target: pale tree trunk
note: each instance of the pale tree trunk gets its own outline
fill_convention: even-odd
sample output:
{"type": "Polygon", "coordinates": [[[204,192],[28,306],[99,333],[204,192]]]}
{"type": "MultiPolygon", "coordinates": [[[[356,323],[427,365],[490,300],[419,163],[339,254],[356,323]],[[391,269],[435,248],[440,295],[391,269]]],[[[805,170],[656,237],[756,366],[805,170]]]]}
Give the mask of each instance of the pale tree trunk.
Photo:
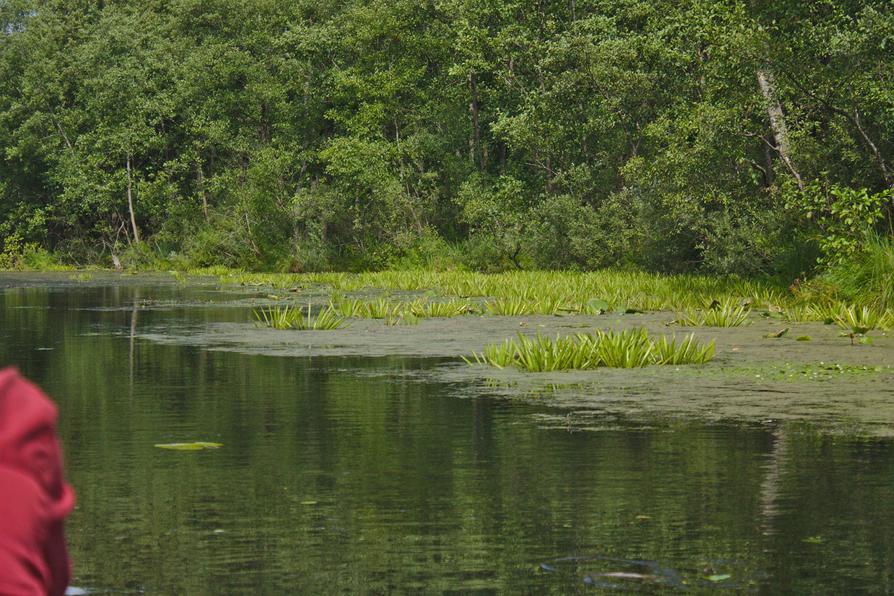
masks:
{"type": "Polygon", "coordinates": [[[777,97],[774,80],[771,71],[762,69],[757,71],[757,78],[761,92],[765,101],[775,144],[775,149],[783,163],[796,179],[799,189],[804,190],[803,180],[792,160],[788,132],[782,107],[777,97]]]}
{"type": "Polygon", "coordinates": [[[138,228],[136,223],[132,192],[132,178],[131,155],[132,154],[128,153],[126,162],[127,180],[127,196],[129,212],[133,234],[134,240],[137,244],[141,242],[138,228]]]}

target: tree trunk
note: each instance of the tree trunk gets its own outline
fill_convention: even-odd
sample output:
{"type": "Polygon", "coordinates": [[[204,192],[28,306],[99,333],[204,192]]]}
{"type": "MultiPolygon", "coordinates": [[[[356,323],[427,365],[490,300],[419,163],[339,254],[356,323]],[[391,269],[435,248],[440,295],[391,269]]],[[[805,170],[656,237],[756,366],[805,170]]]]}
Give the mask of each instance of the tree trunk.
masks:
{"type": "Polygon", "coordinates": [[[767,70],[758,70],[757,77],[760,89],[766,104],[771,128],[775,143],[775,148],[781,160],[796,179],[799,189],[804,190],[803,179],[795,167],[791,157],[790,145],[787,128],[782,107],[777,98],[775,88],[775,83],[771,73],[767,70]]]}
{"type": "Polygon", "coordinates": [[[137,244],[141,242],[138,228],[136,222],[133,202],[132,189],[132,178],[131,155],[129,152],[127,155],[126,167],[127,175],[127,195],[128,205],[132,229],[134,240],[137,244]]]}

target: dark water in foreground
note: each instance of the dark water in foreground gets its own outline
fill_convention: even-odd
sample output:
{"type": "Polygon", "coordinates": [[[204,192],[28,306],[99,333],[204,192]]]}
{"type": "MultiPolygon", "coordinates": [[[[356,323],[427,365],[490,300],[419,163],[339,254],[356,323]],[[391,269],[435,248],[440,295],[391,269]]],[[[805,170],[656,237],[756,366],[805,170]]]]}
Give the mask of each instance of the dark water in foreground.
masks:
{"type": "Polygon", "coordinates": [[[439,592],[562,593],[619,589],[806,593],[891,592],[894,588],[894,444],[889,440],[828,437],[804,427],[623,421],[597,433],[543,427],[544,415],[563,414],[548,407],[498,400],[469,385],[440,382],[427,372],[458,364],[446,359],[292,358],[247,355],[148,342],[130,332],[173,317],[187,328],[218,320],[248,320],[248,308],[208,306],[132,309],[135,299],[213,301],[230,298],[212,288],[132,283],[126,286],[0,288],[0,364],[15,364],[52,394],[59,404],[68,475],[80,499],[68,529],[77,586],[99,593],[276,593],[439,592]],[[219,451],[165,452],[153,444],[197,440],[224,443],[219,451]]]}

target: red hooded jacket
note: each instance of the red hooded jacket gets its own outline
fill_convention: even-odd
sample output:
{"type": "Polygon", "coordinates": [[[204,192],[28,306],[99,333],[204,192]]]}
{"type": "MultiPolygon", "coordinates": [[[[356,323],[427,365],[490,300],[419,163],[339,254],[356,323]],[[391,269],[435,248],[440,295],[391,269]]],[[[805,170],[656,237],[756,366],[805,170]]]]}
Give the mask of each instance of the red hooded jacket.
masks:
{"type": "Polygon", "coordinates": [[[45,594],[63,595],[70,578],[70,565],[64,539],[63,522],[74,506],[74,492],[63,480],[61,452],[56,433],[57,410],[54,404],[35,386],[23,378],[13,369],[0,370],[0,594],[19,595],[45,594]]]}

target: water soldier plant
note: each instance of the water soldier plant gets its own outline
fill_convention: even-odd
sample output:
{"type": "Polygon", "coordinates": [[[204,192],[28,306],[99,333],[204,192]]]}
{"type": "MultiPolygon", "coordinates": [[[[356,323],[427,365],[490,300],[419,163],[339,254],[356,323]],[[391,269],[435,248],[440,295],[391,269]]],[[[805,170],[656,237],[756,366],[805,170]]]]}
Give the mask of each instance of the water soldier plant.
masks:
{"type": "Polygon", "coordinates": [[[306,315],[300,307],[287,306],[256,309],[253,313],[258,325],[279,330],[333,330],[341,328],[345,321],[336,311],[329,307],[322,309],[314,317],[310,303],[308,305],[306,315]]]}
{"type": "Polygon", "coordinates": [[[722,302],[714,300],[706,310],[687,310],[674,321],[682,326],[734,327],[738,327],[747,324],[750,311],[749,305],[731,299],[727,299],[722,302]]]}
{"type": "Polygon", "coordinates": [[[548,271],[524,271],[490,274],[462,271],[388,271],[354,274],[334,273],[286,274],[252,274],[236,272],[218,277],[222,284],[267,285],[274,287],[325,286],[339,293],[375,290],[414,292],[432,291],[437,295],[459,299],[489,299],[489,314],[514,315],[555,314],[564,310],[592,314],[610,311],[683,311],[701,308],[715,299],[722,304],[730,303],[739,304],[745,298],[751,298],[753,308],[766,307],[772,304],[784,307],[797,303],[797,299],[783,287],[763,281],[693,275],[667,275],[634,271],[601,270],[590,272],[548,271]]]}
{"type": "Polygon", "coordinates": [[[471,365],[485,364],[499,368],[513,366],[528,372],[545,372],[565,370],[585,370],[603,367],[616,368],[636,368],[651,365],[675,365],[704,364],[713,359],[715,348],[714,340],[704,345],[697,341],[693,335],[688,335],[681,339],[664,337],[652,340],[645,329],[632,329],[624,331],[598,331],[593,334],[580,334],[552,339],[537,335],[532,337],[520,334],[517,338],[486,346],[481,353],[474,353],[464,361],[471,365]]]}

